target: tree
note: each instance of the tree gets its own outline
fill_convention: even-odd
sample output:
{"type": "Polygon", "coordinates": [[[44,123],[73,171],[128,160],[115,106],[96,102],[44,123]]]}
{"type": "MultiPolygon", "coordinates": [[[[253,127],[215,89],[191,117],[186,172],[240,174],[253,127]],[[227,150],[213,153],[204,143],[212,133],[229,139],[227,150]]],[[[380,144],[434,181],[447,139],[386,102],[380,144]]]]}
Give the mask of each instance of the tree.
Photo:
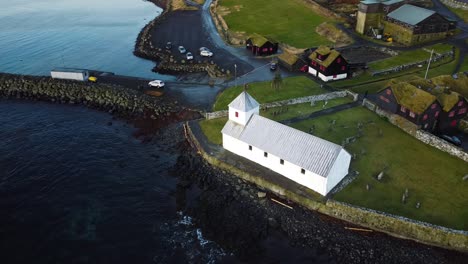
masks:
{"type": "Polygon", "coordinates": [[[276,72],[274,77],[272,81],[272,87],[276,90],[277,90],[281,87],[282,81],[282,77],[280,72],[276,72]]]}

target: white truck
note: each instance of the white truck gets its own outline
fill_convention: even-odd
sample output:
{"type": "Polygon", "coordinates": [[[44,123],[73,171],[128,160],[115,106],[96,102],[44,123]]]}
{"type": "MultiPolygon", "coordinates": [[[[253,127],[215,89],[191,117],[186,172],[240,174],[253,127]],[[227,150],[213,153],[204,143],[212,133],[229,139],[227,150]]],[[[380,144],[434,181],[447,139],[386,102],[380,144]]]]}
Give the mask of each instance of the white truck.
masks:
{"type": "Polygon", "coordinates": [[[64,79],[73,80],[84,81],[88,81],[89,77],[90,77],[89,72],[89,71],[85,69],[65,68],[56,68],[58,69],[53,69],[51,72],[51,77],[55,79],[64,79]]]}

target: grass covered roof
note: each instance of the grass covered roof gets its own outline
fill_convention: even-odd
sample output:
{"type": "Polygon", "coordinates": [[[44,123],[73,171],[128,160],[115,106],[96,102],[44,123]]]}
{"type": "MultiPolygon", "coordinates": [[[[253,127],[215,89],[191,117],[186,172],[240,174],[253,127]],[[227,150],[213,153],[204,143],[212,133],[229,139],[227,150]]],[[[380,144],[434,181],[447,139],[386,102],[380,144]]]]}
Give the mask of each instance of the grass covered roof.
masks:
{"type": "Polygon", "coordinates": [[[444,111],[447,112],[448,112],[457,104],[460,99],[460,95],[458,93],[454,92],[447,93],[443,92],[436,95],[437,99],[442,106],[444,111]]]}
{"type": "Polygon", "coordinates": [[[318,48],[309,55],[309,59],[315,61],[320,65],[327,67],[337,58],[340,56],[340,53],[334,49],[329,48],[331,47],[325,46],[319,46],[318,48]],[[318,55],[327,56],[323,61],[318,59],[318,55]]]}
{"type": "Polygon", "coordinates": [[[267,38],[261,35],[257,34],[252,34],[249,38],[254,46],[260,47],[264,45],[268,40],[267,38]]]}
{"type": "Polygon", "coordinates": [[[282,54],[278,55],[278,58],[285,63],[289,65],[293,65],[297,62],[299,58],[294,54],[284,51],[282,54]]]}
{"type": "Polygon", "coordinates": [[[420,114],[424,112],[436,99],[435,96],[408,83],[402,82],[391,85],[391,89],[398,103],[408,109],[415,113],[420,114]]]}

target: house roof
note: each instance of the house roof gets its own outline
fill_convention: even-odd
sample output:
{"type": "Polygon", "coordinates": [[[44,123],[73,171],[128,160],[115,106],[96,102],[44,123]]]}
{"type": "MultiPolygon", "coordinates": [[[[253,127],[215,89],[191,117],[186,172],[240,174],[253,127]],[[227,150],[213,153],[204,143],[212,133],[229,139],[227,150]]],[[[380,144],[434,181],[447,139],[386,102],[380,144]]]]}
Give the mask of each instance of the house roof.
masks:
{"type": "Polygon", "coordinates": [[[388,14],[387,16],[394,19],[405,23],[411,25],[416,25],[427,18],[436,13],[435,11],[423,8],[408,4],[405,4],[393,11],[388,14]]]}
{"type": "Polygon", "coordinates": [[[55,68],[51,71],[54,72],[68,72],[81,73],[85,73],[89,71],[85,69],[71,68],[55,68]]]}
{"type": "Polygon", "coordinates": [[[248,38],[251,40],[252,44],[258,47],[259,47],[263,46],[267,41],[268,43],[268,39],[261,35],[257,34],[253,34],[248,38]]]}
{"type": "Polygon", "coordinates": [[[403,106],[418,114],[422,113],[436,100],[435,96],[408,83],[401,82],[403,83],[392,84],[391,89],[398,103],[403,106]]]}
{"type": "Polygon", "coordinates": [[[385,5],[391,5],[397,3],[403,2],[403,0],[390,0],[386,1],[383,1],[382,4],[385,5]]]}
{"type": "Polygon", "coordinates": [[[260,104],[251,96],[245,91],[243,91],[240,95],[235,98],[228,106],[238,110],[240,111],[247,112],[257,107],[259,107],[260,104]]]}
{"type": "Polygon", "coordinates": [[[229,120],[222,130],[222,133],[228,135],[280,158],[323,177],[327,177],[335,162],[340,152],[344,150],[341,146],[301,131],[282,124],[261,116],[254,114],[245,126],[240,125],[233,121],[229,120]]]}
{"type": "Polygon", "coordinates": [[[329,48],[328,46],[319,46],[318,48],[309,55],[309,59],[313,60],[318,62],[318,64],[327,67],[338,57],[340,56],[340,54],[337,50],[329,48]],[[316,58],[318,54],[325,56],[328,55],[328,57],[324,60],[322,61],[316,58]]]}
{"type": "Polygon", "coordinates": [[[442,106],[443,111],[448,112],[457,104],[461,97],[460,94],[459,94],[455,92],[445,93],[443,92],[436,95],[438,101],[442,106]]]}
{"type": "Polygon", "coordinates": [[[293,54],[286,52],[284,52],[278,56],[279,59],[284,62],[288,64],[289,65],[293,65],[298,61],[299,57],[294,54],[293,54]]]}

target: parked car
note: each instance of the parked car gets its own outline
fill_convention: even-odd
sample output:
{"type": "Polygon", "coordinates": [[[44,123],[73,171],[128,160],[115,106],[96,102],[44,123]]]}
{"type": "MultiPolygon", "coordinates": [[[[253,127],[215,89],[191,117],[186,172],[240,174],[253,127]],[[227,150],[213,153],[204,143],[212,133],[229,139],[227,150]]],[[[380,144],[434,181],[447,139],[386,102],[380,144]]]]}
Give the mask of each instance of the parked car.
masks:
{"type": "Polygon", "coordinates": [[[275,71],[277,69],[278,65],[276,62],[272,62],[270,65],[270,69],[271,71],[275,71]]]}
{"type": "Polygon", "coordinates": [[[443,135],[440,137],[447,141],[457,146],[460,146],[462,144],[461,140],[457,137],[455,136],[443,135]]]}
{"type": "Polygon", "coordinates": [[[171,42],[167,42],[165,48],[168,50],[172,49],[172,43],[171,42]]]}
{"type": "Polygon", "coordinates": [[[186,49],[182,46],[179,46],[178,49],[181,54],[182,54],[186,53],[186,49]]]}
{"type": "Polygon", "coordinates": [[[204,57],[212,57],[213,55],[214,54],[210,51],[208,50],[204,50],[200,52],[200,55],[204,57]]]}
{"type": "Polygon", "coordinates": [[[154,80],[152,81],[151,81],[147,84],[151,87],[157,88],[161,88],[165,86],[165,83],[161,80],[154,80]]]}
{"type": "Polygon", "coordinates": [[[88,79],[89,83],[90,82],[96,83],[98,79],[96,79],[98,78],[94,76],[90,76],[88,79]]]}
{"type": "Polygon", "coordinates": [[[187,52],[186,57],[187,60],[193,60],[193,56],[191,52],[187,52]]]}

